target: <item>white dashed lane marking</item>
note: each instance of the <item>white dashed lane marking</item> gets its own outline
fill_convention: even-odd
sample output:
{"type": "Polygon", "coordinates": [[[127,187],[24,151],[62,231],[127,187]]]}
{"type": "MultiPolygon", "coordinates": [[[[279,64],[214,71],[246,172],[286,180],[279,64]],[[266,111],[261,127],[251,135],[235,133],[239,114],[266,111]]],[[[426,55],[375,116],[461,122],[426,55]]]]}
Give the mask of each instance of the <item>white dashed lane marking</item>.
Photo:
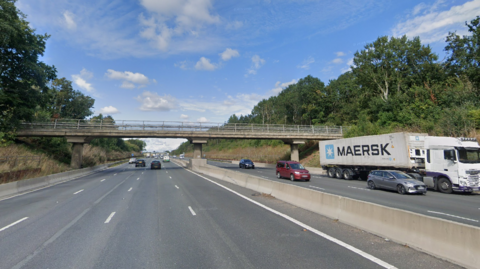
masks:
{"type": "Polygon", "coordinates": [[[17,222],[14,222],[0,229],[0,232],[5,230],[25,220],[29,218],[27,217],[25,217],[21,219],[16,221],[17,222]]]}
{"type": "Polygon", "coordinates": [[[112,212],[109,216],[104,223],[107,224],[109,223],[115,214],[117,212],[112,212]]]}
{"type": "Polygon", "coordinates": [[[83,189],[78,191],[72,194],[74,194],[74,195],[79,193],[85,190],[83,189]]]}
{"type": "Polygon", "coordinates": [[[178,189],[180,188],[176,185],[174,186],[178,189]]]}
{"type": "Polygon", "coordinates": [[[445,213],[441,212],[430,211],[426,211],[433,214],[436,214],[448,216],[455,218],[466,220],[474,222],[479,222],[479,220],[472,219],[458,216],[445,213]]]}
{"type": "Polygon", "coordinates": [[[102,179],[101,182],[105,181],[107,179],[102,179]]]}
{"type": "Polygon", "coordinates": [[[196,214],[193,209],[189,206],[190,207],[188,207],[192,215],[195,216],[196,214]]]}

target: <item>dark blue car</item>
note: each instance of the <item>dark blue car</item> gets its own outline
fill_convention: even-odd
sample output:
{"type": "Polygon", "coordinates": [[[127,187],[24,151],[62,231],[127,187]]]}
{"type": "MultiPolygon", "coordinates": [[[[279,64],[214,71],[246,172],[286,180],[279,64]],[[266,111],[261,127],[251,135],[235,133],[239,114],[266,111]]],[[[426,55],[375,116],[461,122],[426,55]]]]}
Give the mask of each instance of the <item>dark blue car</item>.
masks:
{"type": "Polygon", "coordinates": [[[239,168],[250,168],[254,169],[255,167],[254,163],[251,160],[247,159],[241,159],[239,163],[239,168]]]}

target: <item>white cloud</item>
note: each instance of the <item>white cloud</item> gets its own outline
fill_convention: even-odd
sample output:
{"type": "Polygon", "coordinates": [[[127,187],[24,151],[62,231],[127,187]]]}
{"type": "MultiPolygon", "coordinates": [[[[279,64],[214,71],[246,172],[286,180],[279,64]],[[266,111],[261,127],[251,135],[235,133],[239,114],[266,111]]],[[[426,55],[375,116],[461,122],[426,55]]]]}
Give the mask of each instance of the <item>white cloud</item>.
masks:
{"type": "Polygon", "coordinates": [[[72,75],[72,79],[75,84],[82,89],[90,93],[94,93],[96,91],[95,90],[91,83],[86,82],[93,77],[93,73],[89,71],[84,68],[80,72],[80,74],[76,74],[72,75]]]}
{"type": "Polygon", "coordinates": [[[336,64],[340,64],[344,62],[343,61],[341,58],[337,58],[333,60],[332,59],[332,63],[336,64]]]}
{"type": "Polygon", "coordinates": [[[69,11],[65,11],[63,14],[66,27],[71,30],[75,30],[77,27],[77,25],[75,21],[74,20],[74,15],[69,11]]]}
{"type": "Polygon", "coordinates": [[[217,67],[216,65],[211,63],[210,60],[204,57],[201,57],[199,61],[196,63],[195,68],[195,69],[199,70],[203,70],[212,71],[216,69],[217,67]]]}
{"type": "Polygon", "coordinates": [[[251,68],[247,70],[247,74],[245,76],[247,77],[249,74],[254,75],[256,74],[258,69],[267,62],[258,55],[254,55],[251,59],[252,60],[252,64],[251,68]]]}
{"type": "Polygon", "coordinates": [[[309,57],[305,60],[304,60],[302,64],[297,66],[297,68],[301,68],[307,70],[310,68],[310,64],[314,63],[315,61],[315,59],[314,58],[310,56],[311,57],[309,57]]]}
{"type": "Polygon", "coordinates": [[[243,22],[239,21],[234,21],[230,23],[229,22],[226,26],[226,29],[231,30],[231,29],[235,30],[239,29],[243,26],[243,22]]]}
{"type": "Polygon", "coordinates": [[[145,86],[150,83],[149,82],[149,78],[144,75],[140,73],[135,73],[127,71],[123,72],[117,71],[110,69],[109,68],[105,74],[106,78],[117,80],[121,80],[122,82],[121,88],[133,89],[136,87],[140,88],[145,86]],[[138,84],[138,86],[135,85],[138,84]]]}
{"type": "Polygon", "coordinates": [[[201,122],[201,123],[205,122],[209,122],[208,121],[205,117],[201,117],[197,119],[197,122],[201,122]]]}
{"type": "Polygon", "coordinates": [[[168,138],[164,139],[154,138],[147,138],[143,139],[140,139],[146,142],[146,151],[149,152],[154,152],[152,151],[159,152],[170,151],[178,148],[180,145],[189,140],[183,139],[176,139],[168,138]]]}
{"type": "Polygon", "coordinates": [[[144,26],[144,30],[141,32],[141,36],[146,39],[151,41],[155,47],[162,51],[168,50],[173,37],[182,37],[186,35],[196,37],[200,37],[202,28],[207,25],[220,23],[220,17],[217,15],[212,15],[211,10],[213,7],[211,0],[202,0],[198,1],[188,0],[140,0],[140,2],[149,12],[153,14],[151,18],[146,18],[143,14],[139,17],[140,23],[144,26]]]}
{"type": "Polygon", "coordinates": [[[184,114],[181,114],[180,117],[182,119],[189,119],[189,116],[184,114]]]}
{"type": "Polygon", "coordinates": [[[120,113],[120,111],[116,108],[112,106],[109,106],[105,107],[101,109],[97,112],[100,113],[109,115],[116,114],[120,113]]]}
{"type": "Polygon", "coordinates": [[[169,111],[177,108],[177,102],[175,98],[169,95],[160,96],[156,93],[147,91],[144,91],[141,95],[134,98],[141,103],[139,109],[143,111],[169,111]]]}
{"type": "Polygon", "coordinates": [[[340,51],[335,53],[337,57],[340,57],[345,56],[345,53],[340,51]]]}
{"type": "Polygon", "coordinates": [[[296,79],[292,79],[292,81],[288,82],[281,83],[280,81],[277,81],[275,85],[275,86],[276,87],[269,92],[273,95],[277,95],[284,89],[290,85],[297,83],[297,81],[296,79]]]}
{"type": "Polygon", "coordinates": [[[354,64],[353,59],[355,58],[350,58],[347,62],[346,64],[347,66],[341,69],[342,74],[346,72],[351,71],[351,66],[355,65],[354,64]]]}
{"type": "Polygon", "coordinates": [[[177,67],[178,67],[183,70],[187,70],[188,69],[187,62],[188,61],[180,61],[182,62],[175,63],[174,66],[177,67]]]}
{"type": "Polygon", "coordinates": [[[404,21],[397,24],[392,30],[393,36],[399,36],[406,35],[410,38],[420,36],[422,42],[429,43],[441,41],[445,40],[446,35],[450,32],[456,31],[460,34],[466,34],[466,29],[464,26],[465,21],[470,21],[480,13],[480,0],[475,0],[462,4],[464,5],[452,6],[449,10],[439,11],[438,10],[443,1],[439,0],[430,6],[423,5],[414,7],[413,13],[414,17],[409,17],[404,21]],[[421,10],[425,10],[423,13],[419,14],[421,10]]]}
{"type": "Polygon", "coordinates": [[[225,51],[219,54],[221,57],[223,61],[227,61],[234,57],[239,57],[240,55],[238,51],[236,50],[230,49],[232,48],[227,48],[225,51]]]}

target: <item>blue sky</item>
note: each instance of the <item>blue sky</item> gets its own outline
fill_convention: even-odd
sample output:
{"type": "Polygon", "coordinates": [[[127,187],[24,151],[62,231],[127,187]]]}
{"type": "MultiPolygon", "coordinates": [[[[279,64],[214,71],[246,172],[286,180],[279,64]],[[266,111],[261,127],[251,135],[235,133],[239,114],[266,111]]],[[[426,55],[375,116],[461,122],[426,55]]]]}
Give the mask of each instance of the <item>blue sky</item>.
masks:
{"type": "MultiPolygon", "coordinates": [[[[424,44],[430,44],[440,59],[444,58],[445,36],[450,31],[466,34],[465,22],[480,14],[480,1],[440,0],[423,1],[357,0],[318,1],[302,0],[247,0],[241,1],[187,0],[18,0],[17,7],[27,15],[27,19],[38,32],[51,34],[43,60],[57,68],[59,77],[65,77],[73,81],[74,88],[95,98],[95,114],[101,113],[111,115],[118,120],[131,120],[225,122],[231,114],[248,114],[256,103],[278,93],[287,86],[308,75],[316,76],[326,83],[349,69],[354,53],[380,36],[420,36],[424,44]]],[[[147,139],[148,150],[175,149],[183,140],[147,139]]]]}

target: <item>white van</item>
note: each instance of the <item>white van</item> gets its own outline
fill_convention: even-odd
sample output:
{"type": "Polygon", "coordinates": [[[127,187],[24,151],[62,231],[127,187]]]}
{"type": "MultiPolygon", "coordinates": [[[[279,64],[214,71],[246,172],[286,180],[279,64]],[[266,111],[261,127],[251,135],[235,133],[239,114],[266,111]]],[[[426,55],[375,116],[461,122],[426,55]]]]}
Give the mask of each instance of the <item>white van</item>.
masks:
{"type": "Polygon", "coordinates": [[[164,156],[163,158],[163,162],[169,162],[170,161],[169,156],[164,156]]]}
{"type": "Polygon", "coordinates": [[[133,164],[136,163],[136,158],[130,158],[129,163],[129,164],[133,164]]]}

